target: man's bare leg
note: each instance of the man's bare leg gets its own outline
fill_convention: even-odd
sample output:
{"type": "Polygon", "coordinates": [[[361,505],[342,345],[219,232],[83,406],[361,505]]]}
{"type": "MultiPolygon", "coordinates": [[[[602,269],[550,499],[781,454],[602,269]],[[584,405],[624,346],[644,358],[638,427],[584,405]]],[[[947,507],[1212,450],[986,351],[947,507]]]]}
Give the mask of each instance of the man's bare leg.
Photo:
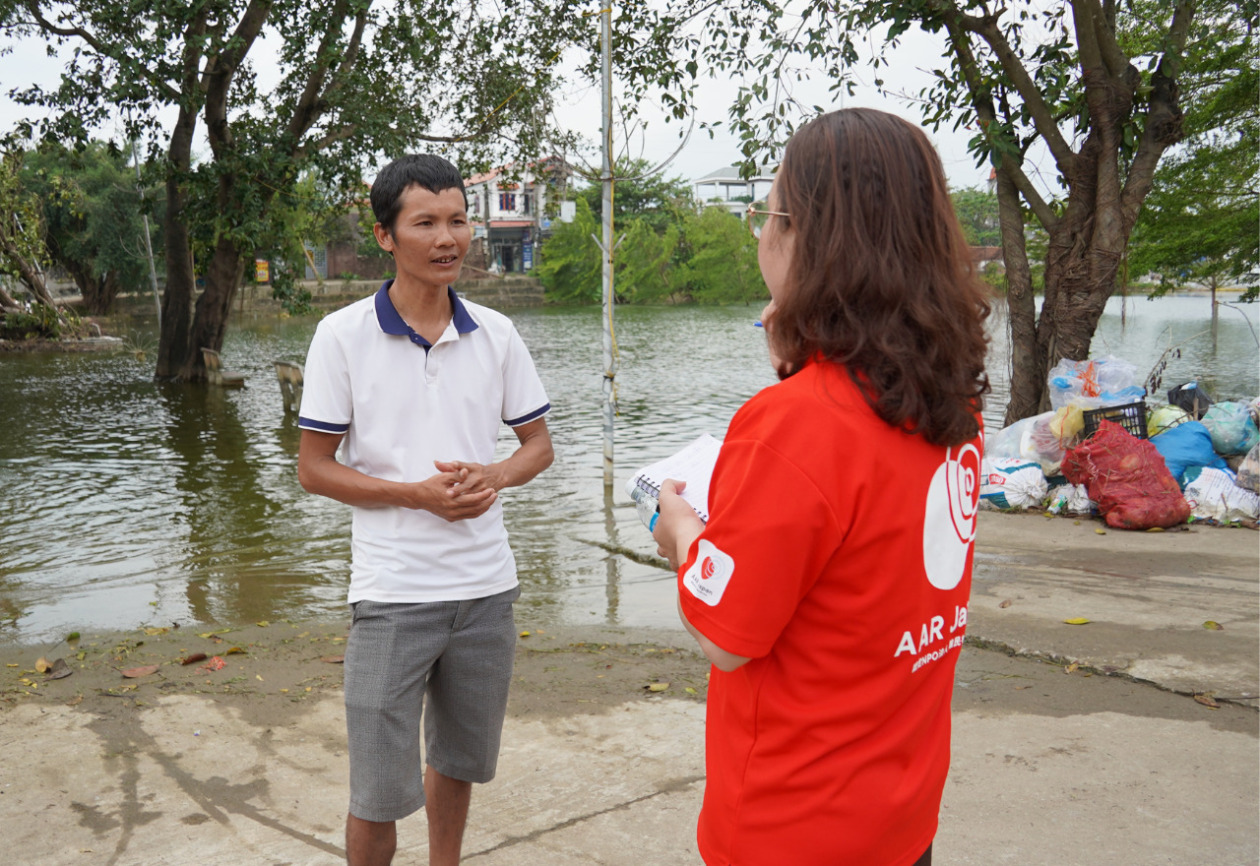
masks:
{"type": "Polygon", "coordinates": [[[346,829],[346,853],[349,866],[389,866],[396,850],[396,822],[371,822],[348,814],[346,829]]]}
{"type": "Polygon", "coordinates": [[[463,836],[470,804],[472,783],[447,777],[428,766],[425,773],[426,812],[428,821],[429,849],[429,866],[456,866],[459,862],[463,836]]]}

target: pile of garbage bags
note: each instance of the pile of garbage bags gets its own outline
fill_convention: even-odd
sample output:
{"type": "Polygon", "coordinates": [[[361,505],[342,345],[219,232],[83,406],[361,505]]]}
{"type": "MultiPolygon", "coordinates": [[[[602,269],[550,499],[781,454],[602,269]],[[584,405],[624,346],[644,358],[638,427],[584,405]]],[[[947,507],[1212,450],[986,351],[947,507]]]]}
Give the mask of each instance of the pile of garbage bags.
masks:
{"type": "Polygon", "coordinates": [[[1168,404],[1147,408],[1146,390],[1137,383],[1135,366],[1111,356],[1085,361],[1062,361],[1048,373],[1051,411],[1017,422],[986,437],[980,493],[981,507],[999,510],[1041,509],[1054,514],[1081,515],[1100,514],[1111,527],[1135,529],[1172,526],[1191,520],[1231,523],[1260,520],[1260,400],[1216,402],[1198,382],[1187,382],[1168,390],[1168,404]]]}

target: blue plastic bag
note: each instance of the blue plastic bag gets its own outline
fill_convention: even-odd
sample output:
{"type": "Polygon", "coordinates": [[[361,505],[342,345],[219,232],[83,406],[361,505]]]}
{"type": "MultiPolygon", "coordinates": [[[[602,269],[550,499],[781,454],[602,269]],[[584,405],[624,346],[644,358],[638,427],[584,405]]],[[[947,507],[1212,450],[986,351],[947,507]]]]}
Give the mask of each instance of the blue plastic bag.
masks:
{"type": "Polygon", "coordinates": [[[1186,470],[1192,467],[1209,467],[1217,469],[1227,469],[1227,463],[1213,449],[1211,434],[1201,422],[1190,420],[1168,429],[1150,440],[1163,458],[1172,477],[1184,488],[1186,470]]]}

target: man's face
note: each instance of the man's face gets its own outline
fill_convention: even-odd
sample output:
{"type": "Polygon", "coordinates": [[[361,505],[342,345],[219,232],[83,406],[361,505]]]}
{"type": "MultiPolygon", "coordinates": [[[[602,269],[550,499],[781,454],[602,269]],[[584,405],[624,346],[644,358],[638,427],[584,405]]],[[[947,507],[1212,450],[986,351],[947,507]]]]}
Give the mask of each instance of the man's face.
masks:
{"type": "Polygon", "coordinates": [[[456,281],[471,241],[472,230],[467,218],[465,199],[461,190],[452,187],[435,194],[419,185],[406,188],[401,197],[401,206],[392,231],[388,231],[378,222],[374,227],[374,233],[380,246],[394,255],[397,279],[417,283],[426,287],[444,287],[456,281]]]}

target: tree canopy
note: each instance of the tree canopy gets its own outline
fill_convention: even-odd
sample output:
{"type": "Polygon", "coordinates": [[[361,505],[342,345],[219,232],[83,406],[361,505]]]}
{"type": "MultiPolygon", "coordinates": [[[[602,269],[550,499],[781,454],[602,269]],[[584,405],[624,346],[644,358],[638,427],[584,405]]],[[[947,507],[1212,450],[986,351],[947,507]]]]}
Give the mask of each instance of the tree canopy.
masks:
{"type": "MultiPolygon", "coordinates": [[[[671,222],[676,221],[683,212],[694,208],[694,193],[690,182],[681,176],[667,177],[662,173],[651,173],[652,165],[645,159],[637,158],[618,163],[614,171],[615,177],[613,207],[615,225],[631,217],[646,220],[654,229],[661,230],[671,222]]],[[[602,186],[595,177],[592,182],[578,191],[577,195],[584,199],[597,222],[602,219],[602,186]]]]}
{"type": "Polygon", "coordinates": [[[28,88],[16,94],[26,103],[52,110],[43,121],[26,125],[32,133],[59,140],[81,141],[110,118],[124,117],[129,133],[146,141],[161,162],[166,187],[163,229],[167,277],[156,373],[159,378],[202,379],[200,348],[220,348],[232,297],[258,245],[293,221],[277,203],[302,195],[298,180],[310,170],[345,199],[360,197],[363,166],[424,146],[447,153],[469,168],[512,154],[537,155],[549,130],[546,108],[559,49],[590,37],[591,25],[568,0],[489,7],[432,0],[299,2],[292,0],[156,0],[142,5],[99,0],[0,0],[0,29],[12,38],[38,37],[74,47],[58,88],[28,88]],[[210,147],[203,160],[193,160],[194,140],[203,132],[210,147]],[[252,57],[264,51],[276,74],[263,77],[252,57]],[[204,276],[205,290],[196,295],[196,277],[204,276]]]}
{"type": "Polygon", "coordinates": [[[67,270],[79,289],[88,314],[107,314],[120,290],[148,288],[148,268],[143,237],[142,202],[137,180],[126,155],[107,143],[94,140],[81,149],[67,148],[53,141],[25,155],[22,184],[40,201],[45,238],[51,260],[67,270]]]}
{"type": "Polygon", "coordinates": [[[996,194],[975,187],[952,190],[950,198],[969,245],[992,247],[1001,245],[1001,237],[999,227],[999,209],[996,194]]]}
{"type": "Polygon", "coordinates": [[[800,0],[781,4],[760,0],[689,0],[686,9],[705,18],[705,39],[685,42],[678,51],[689,62],[744,81],[729,120],[742,139],[747,164],[773,162],[795,125],[825,109],[797,102],[792,84],[803,77],[823,77],[837,92],[852,86],[848,77],[868,46],[874,46],[872,66],[879,86],[903,34],[914,26],[941,39],[940,62],[922,58],[933,78],[918,100],[926,124],[934,129],[948,123],[976,130],[970,146],[978,161],[987,161],[995,170],[1013,352],[1008,422],[1035,413],[1047,404],[1046,373],[1060,358],[1088,358],[1093,333],[1117,278],[1130,236],[1164,153],[1185,137],[1182,97],[1200,98],[1188,85],[1187,47],[1211,40],[1233,47],[1249,39],[1256,20],[1256,1],[1178,0],[1169,4],[1083,0],[1051,4],[981,0],[800,0]],[[1046,232],[1045,299],[1039,311],[1033,297],[1024,217],[1028,216],[1046,232]],[[1028,160],[1038,148],[1049,154],[1057,174],[1049,190],[1039,184],[1028,160]]]}
{"type": "MultiPolygon", "coordinates": [[[[614,226],[621,240],[614,257],[614,287],[618,303],[645,303],[671,301],[707,303],[749,303],[766,299],[768,294],[758,266],[755,242],[741,220],[721,207],[708,207],[698,211],[695,204],[682,205],[678,200],[662,208],[658,198],[647,196],[625,196],[639,211],[628,205],[614,226]]],[[[575,219],[569,223],[557,223],[542,248],[537,272],[551,301],[596,304],[602,299],[602,255],[592,236],[599,237],[600,225],[589,204],[589,188],[577,194],[575,219]]],[[[614,206],[620,208],[621,195],[617,195],[614,206]]],[[[668,188],[669,184],[654,184],[658,188],[668,188]]]]}
{"type": "MultiPolygon", "coordinates": [[[[1129,253],[1130,274],[1158,273],[1162,279],[1161,290],[1193,281],[1213,287],[1230,284],[1260,269],[1260,114],[1255,97],[1260,87],[1254,31],[1247,31],[1234,43],[1213,38],[1192,41],[1187,47],[1186,141],[1157,168],[1153,188],[1138,219],[1129,253]]],[[[1242,299],[1255,300],[1258,286],[1250,285],[1242,299]]]]}

